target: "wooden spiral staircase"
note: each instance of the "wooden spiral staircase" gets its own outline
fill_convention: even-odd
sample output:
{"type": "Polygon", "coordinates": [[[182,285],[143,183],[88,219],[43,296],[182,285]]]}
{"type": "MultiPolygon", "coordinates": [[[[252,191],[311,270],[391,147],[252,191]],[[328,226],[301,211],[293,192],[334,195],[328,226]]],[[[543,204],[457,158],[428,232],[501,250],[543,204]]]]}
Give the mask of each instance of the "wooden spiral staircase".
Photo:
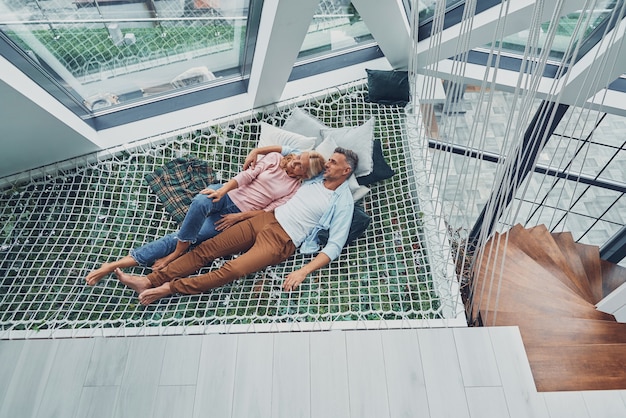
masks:
{"type": "Polygon", "coordinates": [[[616,322],[614,316],[597,310],[595,304],[626,281],[626,269],[600,259],[598,247],[576,243],[569,232],[551,233],[543,225],[526,230],[519,224],[506,233],[496,235],[486,243],[484,254],[477,266],[473,288],[473,319],[487,326],[518,325],[538,391],[593,390],[626,389],[626,323],[616,322]]]}

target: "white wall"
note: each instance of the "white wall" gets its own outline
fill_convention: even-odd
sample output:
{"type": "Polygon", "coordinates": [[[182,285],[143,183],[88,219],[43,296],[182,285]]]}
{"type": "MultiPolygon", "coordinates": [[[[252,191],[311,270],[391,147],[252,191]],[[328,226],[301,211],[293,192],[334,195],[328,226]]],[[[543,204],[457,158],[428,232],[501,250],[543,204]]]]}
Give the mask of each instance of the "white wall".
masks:
{"type": "Polygon", "coordinates": [[[99,150],[91,139],[95,138],[96,132],[32,81],[20,72],[11,64],[0,56],[0,177],[64,160],[76,156],[99,150]]]}

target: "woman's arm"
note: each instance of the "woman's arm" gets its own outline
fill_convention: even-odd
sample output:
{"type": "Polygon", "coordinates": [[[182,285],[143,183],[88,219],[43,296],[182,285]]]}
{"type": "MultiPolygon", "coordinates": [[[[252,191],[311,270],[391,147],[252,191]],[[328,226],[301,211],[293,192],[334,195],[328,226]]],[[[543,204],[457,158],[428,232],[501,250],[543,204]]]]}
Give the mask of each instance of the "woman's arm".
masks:
{"type": "Polygon", "coordinates": [[[205,194],[215,202],[219,201],[220,199],[230,191],[238,188],[238,183],[235,179],[231,179],[225,184],[217,190],[210,188],[206,188],[200,191],[201,194],[205,194]]]}
{"type": "Polygon", "coordinates": [[[268,154],[272,152],[276,152],[281,153],[282,151],[282,146],[278,145],[272,145],[253,149],[246,158],[244,164],[243,169],[245,170],[251,167],[254,167],[255,164],[259,155],[264,155],[268,154]]]}

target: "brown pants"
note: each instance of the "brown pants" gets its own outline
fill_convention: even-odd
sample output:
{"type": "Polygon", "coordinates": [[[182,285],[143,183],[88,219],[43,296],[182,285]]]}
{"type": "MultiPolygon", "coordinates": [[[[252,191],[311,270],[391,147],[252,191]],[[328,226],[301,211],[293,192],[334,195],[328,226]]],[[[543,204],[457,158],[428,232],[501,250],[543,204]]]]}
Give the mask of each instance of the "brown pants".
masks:
{"type": "Polygon", "coordinates": [[[213,238],[203,242],[191,251],[175,260],[162,270],[152,272],[147,277],[155,288],[169,281],[173,293],[192,294],[197,294],[223,285],[268,266],[278,264],[292,255],[295,251],[295,247],[290,238],[276,220],[273,213],[266,212],[233,225],[213,238]],[[194,277],[187,277],[210,263],[216,258],[244,252],[240,256],[231,260],[218,269],[205,274],[194,277]]]}

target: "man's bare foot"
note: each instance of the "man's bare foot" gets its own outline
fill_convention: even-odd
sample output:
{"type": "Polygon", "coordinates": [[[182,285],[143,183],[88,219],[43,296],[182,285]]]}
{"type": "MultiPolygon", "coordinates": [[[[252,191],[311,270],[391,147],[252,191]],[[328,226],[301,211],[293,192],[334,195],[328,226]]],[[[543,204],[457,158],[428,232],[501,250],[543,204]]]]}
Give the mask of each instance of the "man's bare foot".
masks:
{"type": "Polygon", "coordinates": [[[151,282],[144,276],[136,276],[124,273],[121,269],[117,268],[114,271],[114,272],[118,279],[124,284],[130,287],[134,290],[139,294],[152,287],[151,282]]]}
{"type": "Polygon", "coordinates": [[[104,263],[101,267],[97,269],[92,271],[86,276],[85,280],[88,285],[92,286],[96,285],[99,281],[107,275],[113,272],[115,268],[112,263],[104,263]]]}
{"type": "Polygon", "coordinates": [[[170,263],[176,259],[181,255],[176,253],[172,253],[167,256],[160,259],[156,260],[152,266],[153,270],[160,270],[164,268],[170,263]]]}
{"type": "Polygon", "coordinates": [[[172,291],[170,289],[169,282],[155,288],[151,288],[144,291],[139,294],[139,300],[142,305],[148,305],[153,302],[164,297],[172,294],[172,291]]]}

